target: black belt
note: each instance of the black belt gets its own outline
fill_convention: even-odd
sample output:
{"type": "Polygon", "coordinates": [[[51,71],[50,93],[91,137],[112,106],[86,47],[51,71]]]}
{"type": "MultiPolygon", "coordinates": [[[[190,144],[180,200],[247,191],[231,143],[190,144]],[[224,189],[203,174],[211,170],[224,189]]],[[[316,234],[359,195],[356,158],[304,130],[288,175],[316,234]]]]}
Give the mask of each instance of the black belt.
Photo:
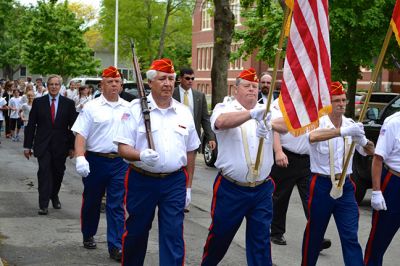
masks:
{"type": "Polygon", "coordinates": [[[282,148],[283,152],[287,155],[292,155],[293,157],[302,158],[309,159],[309,155],[307,154],[301,154],[295,153],[289,150],[284,148],[283,146],[282,148]]]}
{"type": "Polygon", "coordinates": [[[120,155],[117,153],[102,153],[98,152],[86,151],[86,153],[98,156],[112,159],[119,158],[120,158],[120,155]]]}
{"type": "Polygon", "coordinates": [[[144,175],[156,178],[161,178],[159,179],[165,178],[173,174],[178,173],[184,170],[181,168],[173,172],[167,173],[155,173],[147,171],[132,164],[130,164],[130,168],[134,170],[134,171],[144,175]]]}
{"type": "Polygon", "coordinates": [[[400,177],[400,173],[392,169],[385,164],[384,163],[384,167],[391,173],[396,176],[400,177]]]}
{"type": "Polygon", "coordinates": [[[255,187],[265,183],[269,181],[270,179],[270,177],[269,177],[265,179],[260,181],[250,182],[240,182],[228,176],[224,175],[223,176],[221,172],[220,174],[221,176],[232,183],[242,187],[255,187]]]}

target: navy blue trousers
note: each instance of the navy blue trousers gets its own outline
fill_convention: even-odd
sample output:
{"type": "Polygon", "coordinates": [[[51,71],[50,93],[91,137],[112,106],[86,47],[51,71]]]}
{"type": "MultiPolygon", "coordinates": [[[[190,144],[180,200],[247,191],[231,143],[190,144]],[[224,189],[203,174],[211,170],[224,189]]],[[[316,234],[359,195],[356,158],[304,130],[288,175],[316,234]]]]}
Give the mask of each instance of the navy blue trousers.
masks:
{"type": "Polygon", "coordinates": [[[156,178],[137,173],[129,167],[125,180],[126,194],[125,199],[126,209],[129,215],[125,222],[125,231],[123,237],[123,252],[122,265],[131,266],[143,266],[147,248],[149,233],[155,213],[156,206],[158,208],[159,246],[159,259],[160,265],[172,266],[184,264],[184,258],[185,251],[183,233],[184,208],[186,196],[186,187],[187,177],[186,170],[179,171],[172,174],[165,178],[156,178]]]}
{"type": "Polygon", "coordinates": [[[95,235],[97,231],[100,217],[100,210],[102,198],[106,190],[106,201],[107,235],[108,249],[115,248],[121,249],[122,245],[122,238],[124,222],[124,213],[123,202],[125,189],[124,186],[124,178],[128,165],[120,158],[113,159],[101,157],[87,152],[86,158],[89,163],[91,172],[87,177],[83,178],[84,189],[83,194],[81,214],[81,228],[84,239],[95,235]]]}
{"type": "Polygon", "coordinates": [[[400,177],[392,174],[385,168],[383,168],[381,178],[381,188],[387,207],[387,211],[373,211],[372,222],[372,226],[368,242],[366,247],[364,260],[365,265],[372,266],[383,265],[383,256],[400,226],[400,177]]]}
{"type": "Polygon", "coordinates": [[[212,222],[209,228],[209,232],[205,246],[201,265],[205,266],[216,265],[222,260],[228,249],[232,241],[244,218],[246,218],[246,252],[247,262],[249,266],[259,266],[263,265],[268,266],[272,265],[270,237],[270,228],[272,217],[272,194],[274,189],[274,185],[272,180],[253,188],[249,187],[242,187],[235,184],[218,175],[214,183],[211,211],[212,222]]]}
{"type": "Polygon", "coordinates": [[[343,194],[339,199],[334,199],[330,196],[330,192],[332,185],[330,178],[313,175],[310,180],[309,189],[308,209],[309,213],[307,224],[304,234],[302,252],[302,266],[316,265],[320,251],[321,244],[332,214],[333,214],[341,242],[344,264],[354,266],[363,265],[363,256],[361,247],[358,240],[358,227],[359,215],[358,206],[355,199],[355,187],[351,180],[347,176],[343,189],[343,194]]]}

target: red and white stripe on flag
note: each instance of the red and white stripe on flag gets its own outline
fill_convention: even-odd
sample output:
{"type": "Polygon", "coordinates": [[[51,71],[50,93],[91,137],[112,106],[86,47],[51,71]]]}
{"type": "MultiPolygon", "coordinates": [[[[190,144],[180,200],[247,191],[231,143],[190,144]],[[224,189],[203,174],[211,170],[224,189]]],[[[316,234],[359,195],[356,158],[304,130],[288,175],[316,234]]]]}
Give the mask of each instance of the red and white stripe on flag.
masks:
{"type": "Polygon", "coordinates": [[[292,19],[287,47],[283,73],[283,79],[279,101],[280,107],[289,130],[293,135],[297,136],[318,127],[320,117],[331,112],[331,106],[329,90],[331,79],[330,77],[331,69],[328,8],[328,0],[294,0],[292,19]]]}

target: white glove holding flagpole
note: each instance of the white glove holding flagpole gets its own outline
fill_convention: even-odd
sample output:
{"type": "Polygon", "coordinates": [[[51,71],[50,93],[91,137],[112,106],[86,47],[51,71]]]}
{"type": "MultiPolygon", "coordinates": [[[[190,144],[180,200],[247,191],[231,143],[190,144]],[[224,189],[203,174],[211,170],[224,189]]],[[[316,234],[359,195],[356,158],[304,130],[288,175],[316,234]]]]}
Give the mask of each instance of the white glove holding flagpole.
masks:
{"type": "Polygon", "coordinates": [[[365,135],[364,128],[362,123],[358,122],[359,123],[352,123],[351,125],[342,127],[340,129],[340,135],[343,136],[358,136],[365,135]]]}
{"type": "Polygon", "coordinates": [[[381,191],[372,191],[371,204],[372,208],[376,210],[377,211],[383,210],[387,210],[387,209],[386,205],[385,200],[381,191]]]}
{"type": "Polygon", "coordinates": [[[140,152],[140,160],[147,165],[151,167],[155,166],[158,160],[159,160],[159,156],[158,152],[155,151],[151,149],[146,149],[140,152]]]}
{"type": "Polygon", "coordinates": [[[256,107],[250,110],[250,114],[251,118],[256,120],[260,122],[261,121],[263,120],[265,111],[266,110],[264,106],[260,106],[256,107]]]}

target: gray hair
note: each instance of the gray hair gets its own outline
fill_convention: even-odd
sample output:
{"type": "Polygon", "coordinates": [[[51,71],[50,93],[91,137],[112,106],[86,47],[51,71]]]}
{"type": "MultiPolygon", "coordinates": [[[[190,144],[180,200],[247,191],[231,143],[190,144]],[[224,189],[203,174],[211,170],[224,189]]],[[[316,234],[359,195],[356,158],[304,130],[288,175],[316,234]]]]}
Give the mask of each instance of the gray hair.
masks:
{"type": "Polygon", "coordinates": [[[241,78],[236,78],[236,82],[235,85],[237,86],[241,85],[239,84],[244,80],[241,78]]]}
{"type": "Polygon", "coordinates": [[[63,81],[63,80],[61,76],[54,74],[52,74],[48,76],[47,82],[48,84],[50,80],[54,78],[57,78],[61,86],[63,81]]]}
{"type": "MultiPolygon", "coordinates": [[[[149,70],[146,72],[146,76],[148,80],[153,81],[154,79],[157,75],[158,71],[156,70],[149,70]]],[[[176,73],[174,73],[174,78],[176,78],[176,73]]]]}

